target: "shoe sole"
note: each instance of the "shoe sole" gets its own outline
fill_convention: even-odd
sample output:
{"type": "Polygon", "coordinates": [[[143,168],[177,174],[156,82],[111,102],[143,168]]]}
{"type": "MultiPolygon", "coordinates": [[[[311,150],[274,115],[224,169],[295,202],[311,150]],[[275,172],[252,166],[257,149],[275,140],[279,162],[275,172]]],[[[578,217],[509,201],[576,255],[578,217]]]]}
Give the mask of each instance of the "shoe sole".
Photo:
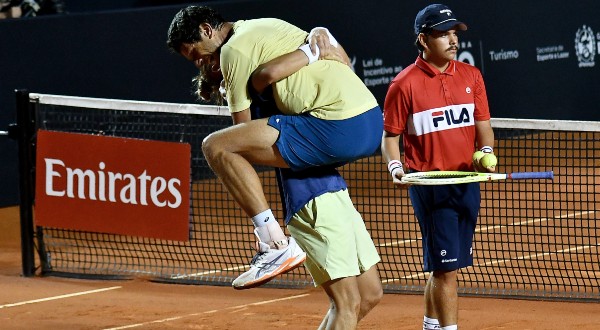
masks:
{"type": "Polygon", "coordinates": [[[302,254],[292,259],[291,258],[287,260],[281,265],[272,273],[255,280],[247,283],[241,286],[233,286],[234,289],[238,290],[242,290],[254,288],[265,284],[270,281],[274,278],[279,275],[284,274],[294,269],[299,267],[306,259],[306,253],[302,253],[302,254]]]}

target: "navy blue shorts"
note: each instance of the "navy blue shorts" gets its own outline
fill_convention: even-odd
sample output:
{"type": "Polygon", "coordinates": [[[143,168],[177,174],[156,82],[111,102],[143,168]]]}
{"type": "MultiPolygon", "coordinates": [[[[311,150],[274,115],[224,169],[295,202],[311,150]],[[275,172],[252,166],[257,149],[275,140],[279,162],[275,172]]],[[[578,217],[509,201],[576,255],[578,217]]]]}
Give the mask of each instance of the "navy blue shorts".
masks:
{"type": "Polygon", "coordinates": [[[479,182],[466,184],[431,186],[420,186],[414,185],[409,187],[409,195],[420,226],[422,237],[424,260],[424,271],[428,272],[440,270],[446,272],[473,265],[472,243],[481,201],[479,182]]]}
{"type": "Polygon", "coordinates": [[[377,151],[380,145],[383,131],[383,121],[381,108],[378,106],[362,114],[345,120],[326,120],[317,118],[308,114],[296,115],[274,115],[270,117],[268,123],[280,132],[276,145],[283,158],[290,168],[295,171],[317,166],[328,165],[340,166],[352,161],[372,155],[377,151]]]}

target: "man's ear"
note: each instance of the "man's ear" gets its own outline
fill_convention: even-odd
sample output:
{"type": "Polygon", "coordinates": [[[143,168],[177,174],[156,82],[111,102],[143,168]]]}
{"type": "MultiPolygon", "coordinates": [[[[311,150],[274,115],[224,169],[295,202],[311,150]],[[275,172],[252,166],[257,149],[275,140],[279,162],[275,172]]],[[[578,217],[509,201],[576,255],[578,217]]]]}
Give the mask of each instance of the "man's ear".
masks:
{"type": "Polygon", "coordinates": [[[417,38],[418,41],[424,49],[428,49],[428,47],[425,40],[426,36],[424,33],[419,33],[419,34],[417,38]]]}
{"type": "Polygon", "coordinates": [[[209,39],[211,38],[213,33],[213,29],[211,25],[207,23],[201,23],[199,27],[200,33],[201,38],[204,39],[203,37],[205,37],[209,39]]]}

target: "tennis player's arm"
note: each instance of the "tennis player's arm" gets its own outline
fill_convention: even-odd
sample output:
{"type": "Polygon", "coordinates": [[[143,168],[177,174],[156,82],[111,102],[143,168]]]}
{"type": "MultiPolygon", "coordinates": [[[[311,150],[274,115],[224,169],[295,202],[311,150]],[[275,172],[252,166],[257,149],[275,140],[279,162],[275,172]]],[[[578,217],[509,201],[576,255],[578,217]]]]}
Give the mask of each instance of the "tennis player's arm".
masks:
{"type": "Polygon", "coordinates": [[[246,109],[241,111],[232,113],[231,114],[233,125],[236,125],[242,123],[249,122],[251,119],[251,114],[250,109],[246,109]]]}
{"type": "Polygon", "coordinates": [[[400,161],[401,157],[399,149],[400,138],[400,134],[391,133],[384,130],[383,137],[382,135],[381,149],[383,158],[392,177],[394,185],[402,186],[404,184],[401,180],[404,175],[404,172],[402,162],[400,161]]]}
{"type": "MultiPolygon", "coordinates": [[[[247,122],[251,120],[251,113],[249,108],[244,110],[236,112],[231,113],[231,114],[233,125],[236,125],[242,123],[247,122]]],[[[223,100],[226,100],[227,91],[225,85],[225,80],[223,79],[220,84],[219,88],[219,92],[220,96],[223,100]]]]}
{"type": "MultiPolygon", "coordinates": [[[[488,146],[494,148],[494,133],[491,124],[490,120],[479,121],[475,120],[476,136],[476,141],[478,150],[485,146],[488,146]]],[[[489,168],[484,167],[477,162],[474,162],[475,169],[479,172],[487,172],[494,173],[497,167],[489,168]]]]}
{"type": "MultiPolygon", "coordinates": [[[[303,51],[297,50],[278,57],[268,62],[259,65],[251,75],[252,83],[256,91],[260,94],[270,85],[288,77],[298,71],[302,68],[309,64],[308,58],[303,51]]],[[[334,60],[350,66],[350,60],[344,49],[339,44],[335,52],[328,53],[324,59],[334,60]]]]}
{"type": "Polygon", "coordinates": [[[400,139],[400,135],[391,133],[384,130],[381,145],[381,150],[384,162],[387,163],[392,160],[400,160],[401,158],[399,147],[400,139]]]}
{"type": "Polygon", "coordinates": [[[296,50],[294,51],[280,56],[266,63],[261,64],[255,69],[251,75],[251,82],[257,93],[261,94],[268,86],[291,75],[307,65],[310,62],[304,52],[300,50],[296,50]]]}
{"type": "Polygon", "coordinates": [[[483,147],[483,146],[487,146],[494,147],[494,133],[491,124],[490,120],[486,120],[482,121],[475,121],[477,150],[483,147]]]}
{"type": "MultiPolygon", "coordinates": [[[[305,52],[300,49],[280,56],[258,66],[251,75],[251,82],[257,93],[261,94],[266,87],[283,79],[295,73],[308,64],[312,63],[305,52]]],[[[312,39],[310,40],[311,52],[315,47],[319,47],[316,52],[319,53],[318,49],[324,49],[320,53],[319,59],[334,60],[347,65],[351,67],[351,63],[349,58],[343,47],[335,41],[335,46],[330,44],[331,40],[327,33],[323,34],[317,33],[322,30],[318,30],[313,36],[308,36],[312,39]],[[327,47],[322,46],[327,44],[327,47]]]]}

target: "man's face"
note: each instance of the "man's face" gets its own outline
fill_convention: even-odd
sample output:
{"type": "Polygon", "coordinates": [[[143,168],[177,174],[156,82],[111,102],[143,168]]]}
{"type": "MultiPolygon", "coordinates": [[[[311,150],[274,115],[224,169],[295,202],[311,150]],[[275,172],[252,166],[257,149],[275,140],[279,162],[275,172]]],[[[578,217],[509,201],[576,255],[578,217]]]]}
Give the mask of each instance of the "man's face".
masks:
{"type": "Polygon", "coordinates": [[[202,41],[190,44],[186,43],[182,44],[180,50],[180,54],[189,61],[193,62],[195,66],[199,69],[207,65],[212,64],[216,64],[218,66],[219,57],[216,51],[219,47],[214,47],[210,42],[210,40],[202,40],[202,41]]]}
{"type": "Polygon", "coordinates": [[[190,43],[183,43],[180,48],[179,53],[188,60],[194,63],[196,67],[200,69],[207,66],[207,65],[219,67],[219,50],[221,45],[216,32],[210,25],[203,23],[200,27],[200,33],[201,41],[190,43]]]}
{"type": "Polygon", "coordinates": [[[456,30],[440,31],[433,30],[430,34],[425,36],[425,42],[427,46],[427,51],[429,56],[436,59],[448,61],[453,60],[456,56],[458,49],[458,38],[456,30]]]}

